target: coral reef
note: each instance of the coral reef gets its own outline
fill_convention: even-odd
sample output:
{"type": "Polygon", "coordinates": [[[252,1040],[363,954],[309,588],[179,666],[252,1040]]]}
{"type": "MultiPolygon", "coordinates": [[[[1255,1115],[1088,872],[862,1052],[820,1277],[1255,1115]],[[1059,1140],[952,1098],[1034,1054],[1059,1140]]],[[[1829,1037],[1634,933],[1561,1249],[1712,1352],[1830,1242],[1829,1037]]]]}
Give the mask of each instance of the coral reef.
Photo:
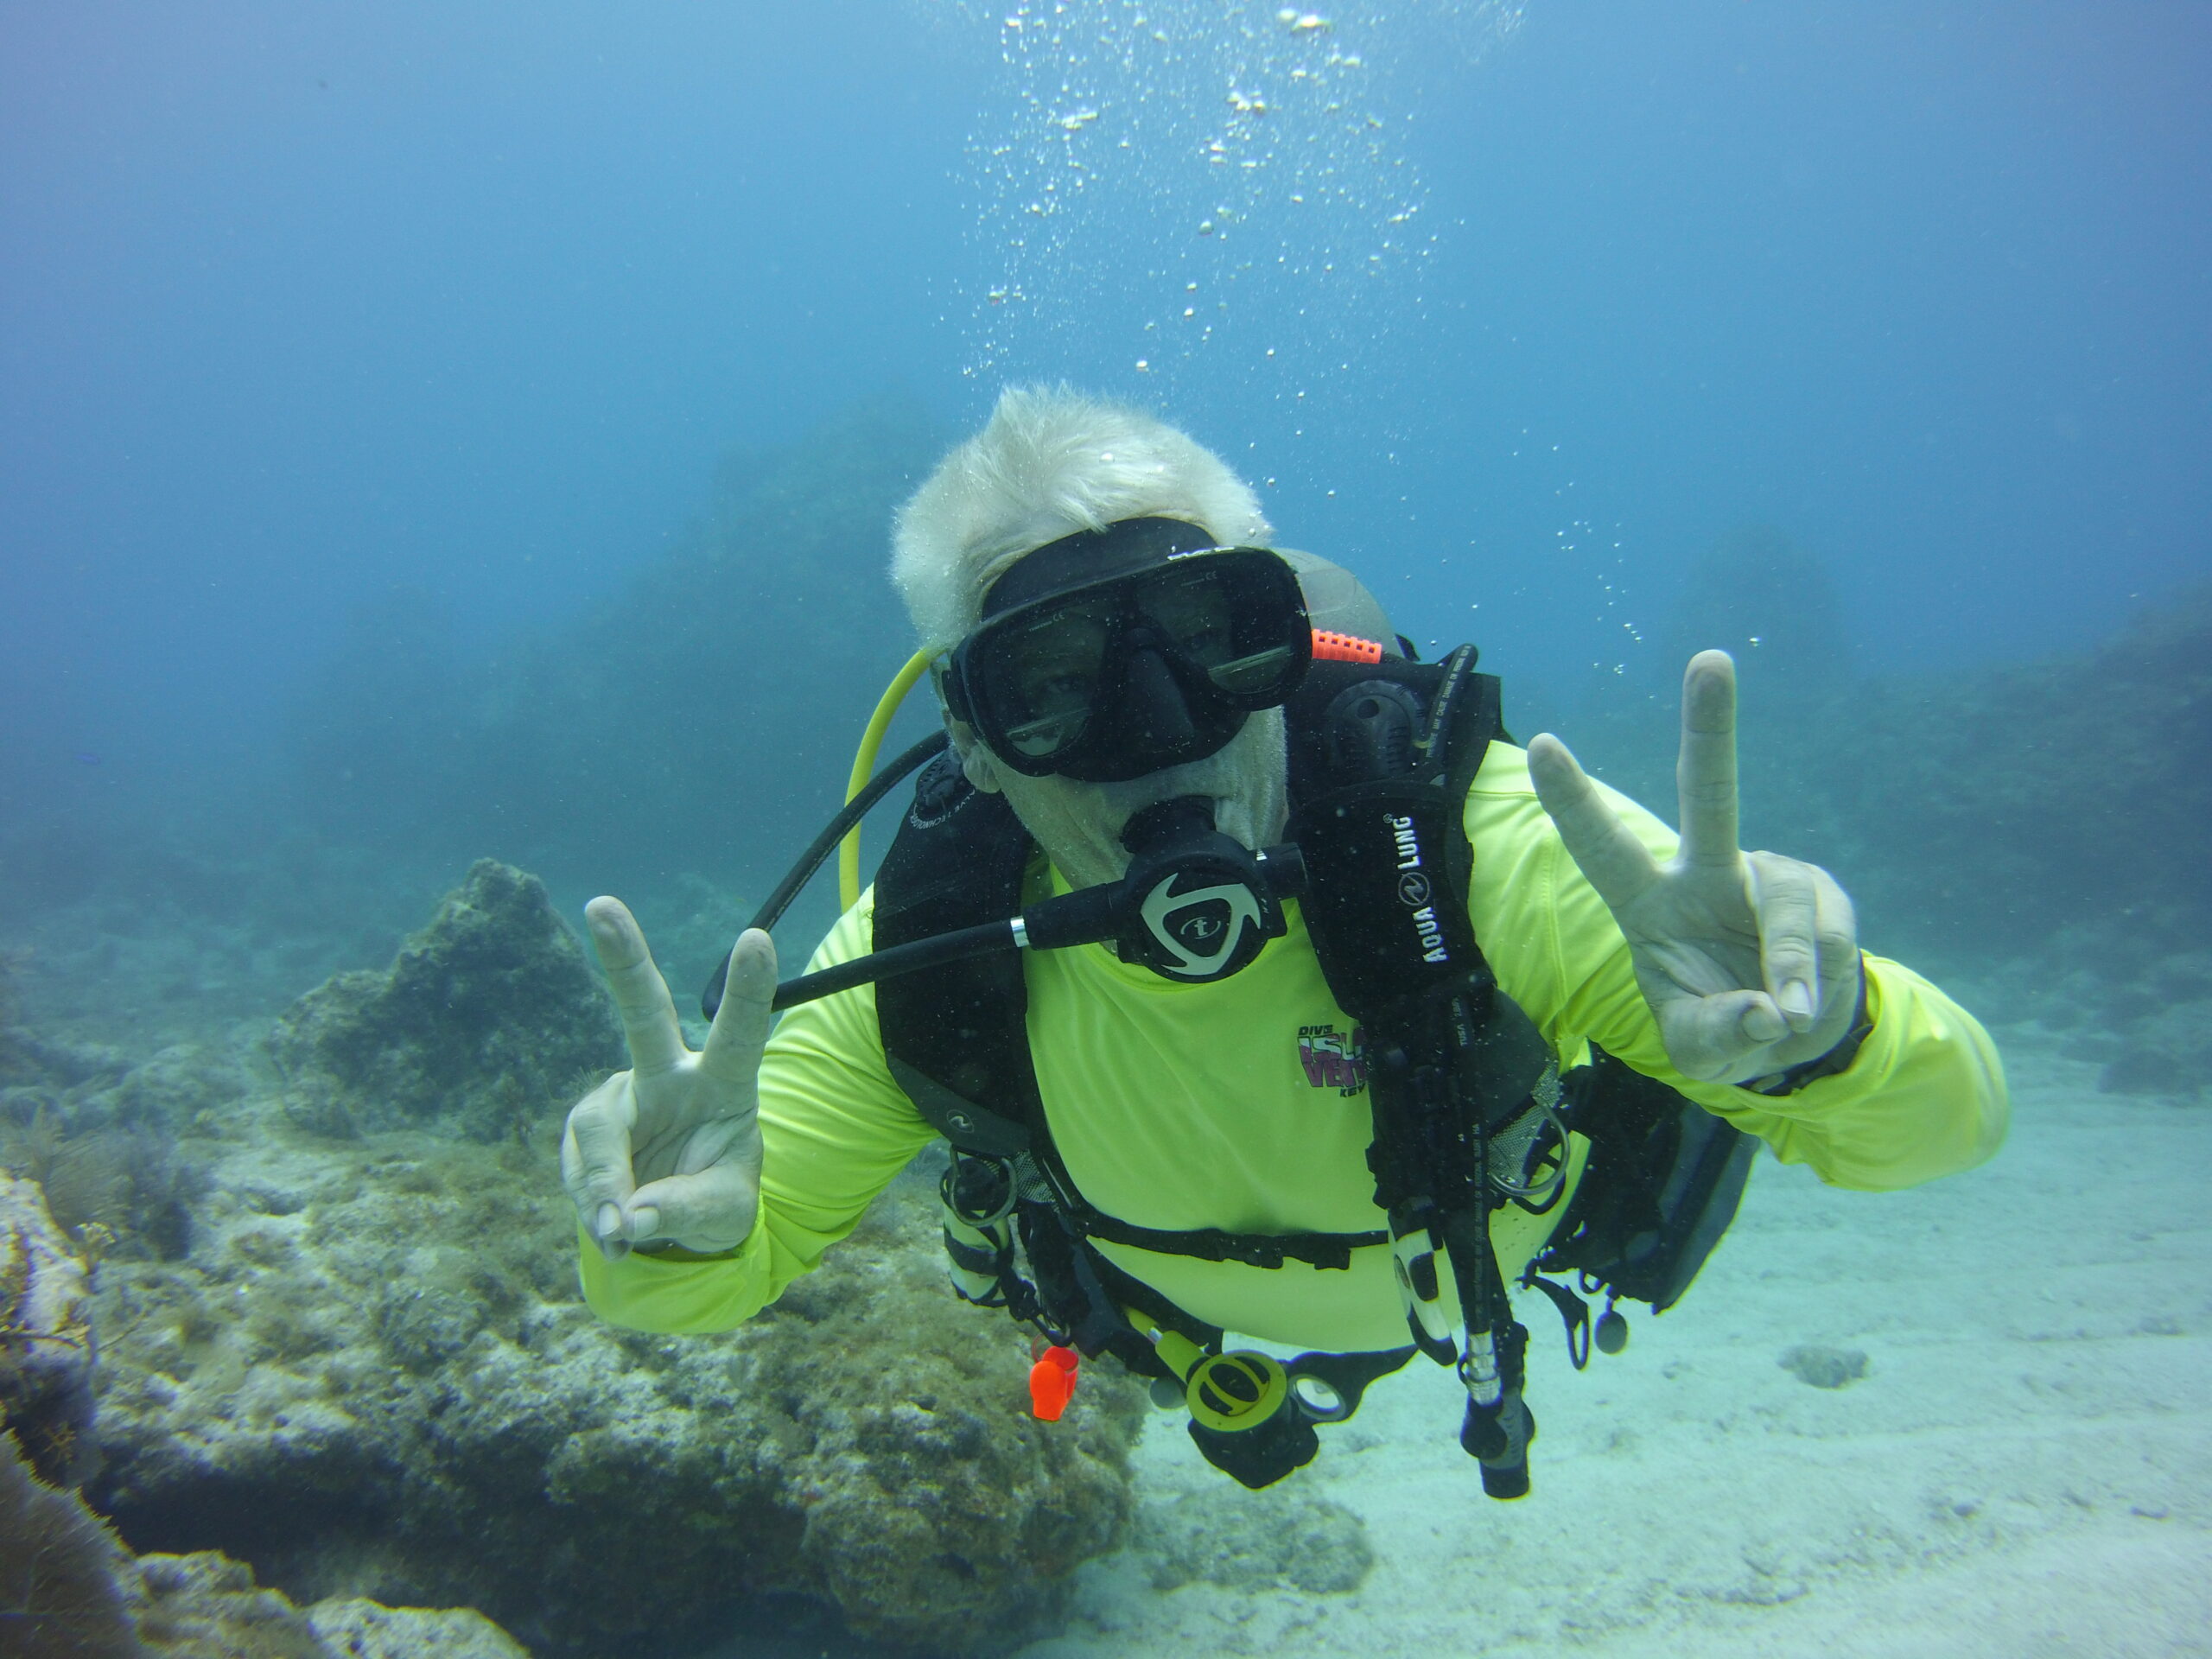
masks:
{"type": "Polygon", "coordinates": [[[543,1652],[580,1655],[710,1630],[718,1611],[741,1597],[803,1596],[830,1605],[863,1638],[978,1653],[1008,1645],[1056,1618],[1074,1567],[1116,1546],[1130,1505],[1128,1461],[1145,1396],[1125,1379],[1093,1370],[1065,1420],[1046,1426],[1027,1414],[1027,1347],[1011,1325],[961,1305],[944,1287],[931,1171],[918,1171],[889,1192],[825,1265],[747,1328],[719,1338],[663,1340],[605,1326],[582,1306],[575,1285],[575,1224],[558,1188],[551,1077],[613,1042],[599,989],[533,878],[486,861],[385,974],[348,976],[300,1001],[264,1041],[283,1081],[209,1062],[143,1080],[135,1068],[77,1088],[66,1104],[82,1122],[119,1125],[128,1102],[162,1097],[183,1126],[175,1155],[202,1171],[181,1255],[118,1251],[100,1263],[92,1319],[103,1347],[97,1440],[106,1463],[86,1491],[140,1550],[224,1551],[303,1605],[334,1598],[479,1605],[543,1652]],[[487,1132],[482,1103],[527,1064],[529,1106],[487,1132]]]}
{"type": "Polygon", "coordinates": [[[289,1111],[299,1125],[334,1139],[414,1123],[436,1122],[480,1141],[526,1136],[531,1123],[624,1059],[620,1030],[610,1001],[573,932],[557,915],[537,878],[492,860],[481,860],[441,903],[431,923],[409,939],[388,970],[342,973],[299,1000],[276,1023],[268,1050],[286,1077],[289,1111]]]}
{"type": "Polygon", "coordinates": [[[2212,998],[2199,998],[2158,1007],[2120,1027],[2086,1033],[2083,1041],[2067,1046],[2069,1052],[2105,1058],[2099,1085],[2109,1092],[2158,1095],[2198,1102],[2212,1099],[2212,998]]]}
{"type": "Polygon", "coordinates": [[[150,1554],[137,1560],[130,1600],[138,1635],[146,1648],[162,1659],[336,1659],[317,1634],[309,1617],[279,1592],[257,1586],[250,1567],[213,1551],[184,1555],[150,1554]]]}
{"type": "Polygon", "coordinates": [[[87,1471],[92,1446],[86,1433],[93,1414],[93,1340],[84,1266],[48,1212],[36,1185],[0,1172],[0,1433],[14,1433],[36,1472],[53,1484],[73,1486],[87,1471]]]}
{"type": "Polygon", "coordinates": [[[2122,958],[2138,969],[2165,956],[2174,944],[2201,949],[2202,929],[2174,922],[2212,918],[2212,861],[2205,859],[2205,825],[2212,821],[2212,780],[2200,758],[2212,750],[2212,589],[2202,590],[2143,619],[2093,653],[1916,683],[1873,685],[1821,736],[1826,790],[1848,806],[1872,902],[1900,916],[1917,912],[1949,943],[2031,951],[2052,941],[2063,927],[2119,928],[2135,943],[2122,958]]]}
{"type": "MultiPolygon", "coordinates": [[[[200,1186],[200,1172],[178,1155],[175,1140],[161,1123],[118,1124],[77,1122],[41,1102],[34,1105],[28,1121],[0,1116],[0,1167],[36,1183],[54,1222],[89,1261],[118,1253],[172,1257],[183,1254],[189,1230],[189,1203],[200,1186]]],[[[21,1103],[8,1103],[0,1111],[20,1110],[21,1103]]]]}
{"type": "Polygon", "coordinates": [[[134,1541],[150,1548],[224,1548],[302,1599],[366,1592],[383,1601],[474,1602],[547,1652],[584,1652],[683,1629],[741,1592],[793,1592],[830,1600],[856,1632],[947,1649],[984,1650],[1051,1619],[1072,1567],[1115,1544],[1128,1502],[1126,1463],[1142,1396],[1098,1376],[1060,1425],[1039,1425],[1022,1412],[1027,1354],[1013,1330],[961,1307],[944,1287],[926,1181],[912,1181],[776,1309],[728,1337],[668,1341],[601,1325],[575,1297],[573,1224],[553,1183],[550,1136],[528,1151],[395,1132],[339,1145],[309,1142],[268,1101],[240,1108],[190,1262],[111,1264],[99,1300],[108,1353],[99,1431],[109,1466],[94,1490],[134,1541]]]}
{"type": "Polygon", "coordinates": [[[139,1659],[146,1651],[137,1640],[126,1592],[132,1565],[129,1553],[73,1493],[39,1480],[10,1435],[0,1432],[0,1648],[23,1659],[139,1659]]]}
{"type": "Polygon", "coordinates": [[[525,1649],[474,1610],[391,1609],[362,1599],[327,1601],[303,1611],[278,1592],[257,1587],[250,1567],[217,1553],[134,1557],[79,1496],[39,1480],[9,1436],[0,1433],[0,1651],[25,1659],[529,1659],[525,1649]]]}
{"type": "Polygon", "coordinates": [[[1779,698],[1789,702],[1838,685],[1848,677],[1852,654],[1835,588],[1824,561],[1772,525],[1745,525],[1725,535],[1691,563],[1669,620],[1659,630],[1661,670],[1671,690],[1690,656],[1705,648],[1726,649],[1736,658],[1749,703],[1779,698]]]}
{"type": "Polygon", "coordinates": [[[2106,1091],[2163,1096],[2187,1103],[2212,1102],[2212,951],[2180,947],[2142,960],[2149,936],[2177,930],[2120,916],[2101,925],[2063,931],[2041,959],[2009,963],[1991,976],[1992,994],[2057,1036],[2062,1054],[2101,1066],[2100,1085],[2106,1091]]]}

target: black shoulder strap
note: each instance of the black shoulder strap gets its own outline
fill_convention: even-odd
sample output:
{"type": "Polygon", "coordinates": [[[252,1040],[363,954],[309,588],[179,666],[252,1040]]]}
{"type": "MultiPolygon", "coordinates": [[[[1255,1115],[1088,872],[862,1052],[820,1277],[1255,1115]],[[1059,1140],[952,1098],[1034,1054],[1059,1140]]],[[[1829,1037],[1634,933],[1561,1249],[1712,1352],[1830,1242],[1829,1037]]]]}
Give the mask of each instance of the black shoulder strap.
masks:
{"type": "MultiPolygon", "coordinates": [[[[1007,1157],[1032,1149],[1032,1128],[1043,1121],[1026,1030],[1026,988],[1020,956],[994,954],[935,972],[895,976],[876,982],[875,999],[881,1038],[892,1075],[931,1125],[963,1151],[1007,1157]]],[[[1015,914],[1033,849],[1027,832],[1002,798],[973,789],[950,750],[926,767],[917,781],[912,804],[876,874],[873,945],[879,950],[1015,914]]]]}
{"type": "Polygon", "coordinates": [[[1364,1024],[1389,1023],[1393,1013],[1464,988],[1491,982],[1465,907],[1472,859],[1464,827],[1465,796],[1501,725],[1498,681],[1472,671],[1474,649],[1464,645],[1440,663],[1315,664],[1291,707],[1293,839],[1301,849],[1308,877],[1301,910],[1338,1005],[1364,1024]]]}

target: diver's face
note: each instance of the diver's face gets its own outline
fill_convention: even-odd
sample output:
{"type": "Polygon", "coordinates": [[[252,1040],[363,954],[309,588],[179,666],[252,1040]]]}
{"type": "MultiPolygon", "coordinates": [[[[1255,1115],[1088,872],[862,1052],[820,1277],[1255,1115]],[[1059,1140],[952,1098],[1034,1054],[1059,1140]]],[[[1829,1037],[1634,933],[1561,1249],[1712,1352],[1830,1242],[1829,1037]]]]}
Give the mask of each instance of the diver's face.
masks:
{"type": "Polygon", "coordinates": [[[1279,707],[1252,713],[1229,743],[1205,758],[1124,781],[1089,782],[1060,776],[1029,777],[1001,764],[972,730],[957,720],[948,720],[952,741],[970,784],[988,792],[1002,793],[1024,825],[1072,887],[1089,887],[1116,880],[1126,871],[1130,855],[1121,842],[1122,830],[1134,815],[1159,802],[1192,795],[1213,801],[1216,829],[1248,848],[1261,849],[1280,841],[1287,820],[1287,762],[1283,710],[1279,707]]]}

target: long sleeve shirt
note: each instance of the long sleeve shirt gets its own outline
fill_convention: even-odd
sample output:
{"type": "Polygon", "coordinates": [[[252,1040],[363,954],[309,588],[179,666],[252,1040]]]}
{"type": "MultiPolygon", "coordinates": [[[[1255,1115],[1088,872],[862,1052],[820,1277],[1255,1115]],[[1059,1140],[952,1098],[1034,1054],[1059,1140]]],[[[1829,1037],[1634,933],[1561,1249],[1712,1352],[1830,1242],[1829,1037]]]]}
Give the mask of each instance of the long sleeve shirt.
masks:
{"type": "MultiPolygon", "coordinates": [[[[1287,931],[1234,977],[1205,986],[1172,983],[1095,945],[1026,956],[1028,1031],[1043,1108],[1066,1172],[1097,1210],[1141,1228],[1260,1233],[1357,1232],[1385,1228],[1364,1156],[1373,1129],[1351,1020],[1335,1005],[1294,903],[1287,931]]],[[[1782,1098],[1684,1077],[1672,1069],[1618,926],[1567,853],[1535,796],[1522,750],[1494,742],[1466,797],[1464,823],[1475,853],[1468,901],[1476,936],[1501,987],[1536,1023],[1565,1067],[1598,1045],[1840,1186],[1878,1192],[1915,1185],[1986,1160],[2002,1141],[2009,1109],[1999,1055],[1980,1025],[1931,984],[1894,961],[1867,957],[1870,1033],[1848,1069],[1782,1098]]],[[[585,1244],[581,1274],[588,1305],[611,1322],[665,1333],[729,1329],[751,1317],[851,1230],[869,1202],[936,1134],[888,1074],[871,986],[791,1009],[771,1036],[759,1081],[764,1166],[759,1218],[742,1246],[718,1258],[631,1255],[612,1263],[585,1244]]],[[[1356,1249],[1350,1270],[1217,1262],[1096,1242],[1114,1263],[1208,1325],[1319,1351],[1375,1351],[1402,1345],[1407,1332],[1387,1244],[1356,1249]]],[[[1541,1249],[1565,1205],[1539,1217],[1507,1205],[1491,1224],[1501,1266],[1510,1279],[1541,1249]]],[[[816,968],[870,949],[872,893],[842,918],[815,955],[816,968]]],[[[1675,833],[1610,790],[1607,798],[1657,858],[1673,855],[1675,833]]]]}

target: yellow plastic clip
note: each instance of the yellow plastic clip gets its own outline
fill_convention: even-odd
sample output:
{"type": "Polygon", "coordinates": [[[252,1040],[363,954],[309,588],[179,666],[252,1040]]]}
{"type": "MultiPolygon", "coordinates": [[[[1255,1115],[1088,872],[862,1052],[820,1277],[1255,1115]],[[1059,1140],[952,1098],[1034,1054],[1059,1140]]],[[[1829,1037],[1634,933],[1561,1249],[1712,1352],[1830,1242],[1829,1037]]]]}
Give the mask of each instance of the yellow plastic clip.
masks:
{"type": "Polygon", "coordinates": [[[1162,1327],[1147,1314],[1125,1306],[1120,1311],[1134,1329],[1154,1344],[1158,1357],[1179,1377],[1188,1377],[1193,1368],[1206,1359],[1205,1351],[1187,1338],[1162,1327]]]}

